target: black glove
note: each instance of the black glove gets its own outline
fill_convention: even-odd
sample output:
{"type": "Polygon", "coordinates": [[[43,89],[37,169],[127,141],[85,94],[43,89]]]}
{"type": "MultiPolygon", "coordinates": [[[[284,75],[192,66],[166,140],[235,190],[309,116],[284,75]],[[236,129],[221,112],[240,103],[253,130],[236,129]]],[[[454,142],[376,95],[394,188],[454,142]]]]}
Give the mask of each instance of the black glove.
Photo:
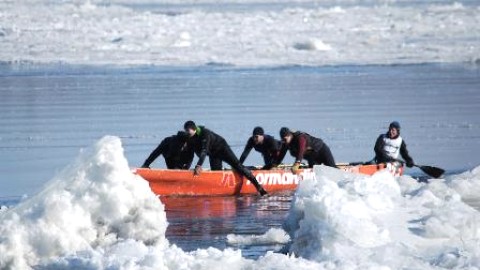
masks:
{"type": "Polygon", "coordinates": [[[410,160],[411,161],[406,161],[406,166],[410,168],[414,166],[414,162],[410,160]]]}

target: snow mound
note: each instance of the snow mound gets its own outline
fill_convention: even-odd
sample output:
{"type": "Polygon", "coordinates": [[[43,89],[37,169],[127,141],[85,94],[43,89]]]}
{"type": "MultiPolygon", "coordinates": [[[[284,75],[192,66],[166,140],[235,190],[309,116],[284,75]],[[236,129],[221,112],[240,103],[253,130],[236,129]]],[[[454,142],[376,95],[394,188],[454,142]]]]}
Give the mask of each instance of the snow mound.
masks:
{"type": "MultiPolygon", "coordinates": [[[[315,168],[316,179],[302,182],[293,201],[286,226],[292,237],[291,253],[307,259],[323,263],[329,262],[341,269],[366,268],[401,269],[429,269],[433,267],[448,268],[467,268],[480,266],[480,247],[476,244],[480,239],[480,216],[479,212],[463,202],[461,195],[447,185],[445,179],[431,185],[417,183],[415,179],[405,176],[396,179],[387,172],[380,172],[372,176],[366,176],[347,174],[328,167],[319,166],[315,168]]],[[[456,182],[466,177],[470,181],[479,177],[478,168],[467,175],[453,176],[456,182]]],[[[480,186],[479,180],[474,187],[480,186]]]]}
{"type": "Polygon", "coordinates": [[[42,192],[7,211],[1,213],[0,238],[0,268],[10,267],[18,269],[25,269],[46,259],[78,251],[107,247],[127,239],[134,239],[149,245],[160,245],[168,243],[165,237],[167,222],[163,206],[151,191],[147,182],[132,174],[124,157],[120,139],[113,137],[105,137],[96,144],[92,150],[82,153],[78,160],[49,182],[42,192]]]}

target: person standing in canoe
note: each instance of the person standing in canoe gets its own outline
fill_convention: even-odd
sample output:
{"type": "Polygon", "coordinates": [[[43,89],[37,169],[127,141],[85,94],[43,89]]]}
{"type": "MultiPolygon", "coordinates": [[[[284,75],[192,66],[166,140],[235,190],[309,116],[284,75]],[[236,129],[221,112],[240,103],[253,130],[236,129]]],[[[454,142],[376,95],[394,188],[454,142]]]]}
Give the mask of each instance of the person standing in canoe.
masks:
{"type": "Polygon", "coordinates": [[[399,122],[395,121],[390,123],[389,128],[387,133],[380,135],[377,139],[375,144],[374,149],[376,155],[375,160],[376,163],[381,163],[398,161],[399,155],[404,159],[406,164],[409,168],[414,166],[414,162],[408,152],[406,144],[402,137],[400,135],[400,126],[399,122]]]}
{"type": "Polygon", "coordinates": [[[300,167],[302,160],[306,159],[310,168],[314,165],[323,164],[332,167],[336,167],[334,159],[329,147],[320,139],[312,136],[304,132],[298,131],[295,132],[286,127],[282,127],[280,130],[280,135],[283,145],[279,158],[280,163],[286,155],[287,150],[290,150],[290,154],[295,158],[295,162],[292,167],[292,171],[295,175],[300,167]]]}
{"type": "Polygon", "coordinates": [[[194,154],[192,150],[188,149],[186,144],[188,137],[187,133],[180,131],[175,135],[173,135],[164,139],[158,146],[149,156],[145,161],[142,166],[142,168],[149,168],[152,162],[161,155],[163,155],[168,169],[183,169],[188,170],[192,163],[194,154]]]}
{"type": "Polygon", "coordinates": [[[249,139],[240,158],[240,163],[243,164],[253,147],[257,152],[260,152],[262,154],[265,164],[262,169],[268,170],[277,165],[278,165],[278,158],[280,153],[281,147],[281,142],[277,140],[272,136],[263,134],[265,133],[262,127],[255,127],[253,131],[253,135],[249,139]]]}
{"type": "Polygon", "coordinates": [[[184,125],[184,129],[189,137],[187,143],[191,149],[192,148],[199,158],[194,170],[194,175],[199,175],[201,172],[203,163],[207,155],[209,156],[211,170],[222,170],[222,161],[224,161],[239,173],[247,178],[255,187],[262,197],[267,193],[264,188],[260,185],[251,171],[244,167],[237,158],[224,138],[210,130],[202,126],[198,126],[192,121],[187,121],[184,125]]]}

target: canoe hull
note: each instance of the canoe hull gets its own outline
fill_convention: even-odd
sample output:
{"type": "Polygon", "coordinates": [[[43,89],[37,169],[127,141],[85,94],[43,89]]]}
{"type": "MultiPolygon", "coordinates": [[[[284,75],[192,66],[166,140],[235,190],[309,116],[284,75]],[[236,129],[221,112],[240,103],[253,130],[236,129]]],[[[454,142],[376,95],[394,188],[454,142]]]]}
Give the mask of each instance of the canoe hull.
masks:
{"type": "Polygon", "coordinates": [[[386,170],[390,172],[391,174],[395,176],[399,176],[403,174],[403,168],[402,164],[398,163],[394,162],[396,163],[385,163],[366,165],[351,166],[347,165],[339,165],[338,167],[342,170],[353,173],[363,174],[368,175],[372,175],[377,172],[382,170],[386,170]]]}
{"type": "MultiPolygon", "coordinates": [[[[248,179],[231,170],[215,171],[204,171],[198,176],[194,176],[191,170],[144,169],[139,168],[134,172],[149,182],[150,187],[155,194],[162,195],[201,196],[222,196],[245,194],[256,194],[257,192],[255,188],[248,179]]],[[[301,169],[297,175],[293,174],[289,168],[272,170],[253,170],[252,172],[256,177],[259,183],[270,193],[295,190],[300,182],[307,179],[314,179],[315,175],[312,169],[301,169]]],[[[340,165],[339,169],[350,172],[371,175],[378,171],[386,169],[394,175],[401,175],[403,172],[403,167],[397,164],[382,164],[351,166],[340,165]]]]}
{"type": "MultiPolygon", "coordinates": [[[[255,187],[251,184],[249,180],[230,170],[216,171],[204,171],[198,176],[194,176],[192,171],[178,170],[150,169],[137,169],[135,172],[149,182],[151,188],[155,194],[162,195],[174,195],[199,196],[222,195],[253,194],[257,193],[255,187]]],[[[290,170],[284,169],[280,170],[262,170],[252,171],[261,185],[269,192],[277,192],[282,191],[295,190],[298,185],[299,181],[309,178],[313,178],[314,174],[312,169],[304,169],[297,175],[292,174],[290,170]]]]}

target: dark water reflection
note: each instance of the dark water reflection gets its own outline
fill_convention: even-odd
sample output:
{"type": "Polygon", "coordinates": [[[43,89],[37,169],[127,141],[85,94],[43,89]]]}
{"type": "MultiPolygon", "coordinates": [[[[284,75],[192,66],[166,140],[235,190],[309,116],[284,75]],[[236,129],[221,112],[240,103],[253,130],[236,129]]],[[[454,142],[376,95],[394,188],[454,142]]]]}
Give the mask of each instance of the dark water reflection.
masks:
{"type": "MultiPolygon", "coordinates": [[[[211,247],[222,249],[229,247],[226,238],[228,234],[245,235],[261,235],[271,228],[281,228],[290,207],[292,193],[283,193],[267,197],[251,196],[185,197],[162,197],[161,199],[164,204],[169,224],[166,235],[170,242],[187,251],[211,247]]],[[[241,246],[232,248],[240,248],[244,257],[256,258],[271,250],[279,250],[282,246],[268,245],[241,246]]]]}

